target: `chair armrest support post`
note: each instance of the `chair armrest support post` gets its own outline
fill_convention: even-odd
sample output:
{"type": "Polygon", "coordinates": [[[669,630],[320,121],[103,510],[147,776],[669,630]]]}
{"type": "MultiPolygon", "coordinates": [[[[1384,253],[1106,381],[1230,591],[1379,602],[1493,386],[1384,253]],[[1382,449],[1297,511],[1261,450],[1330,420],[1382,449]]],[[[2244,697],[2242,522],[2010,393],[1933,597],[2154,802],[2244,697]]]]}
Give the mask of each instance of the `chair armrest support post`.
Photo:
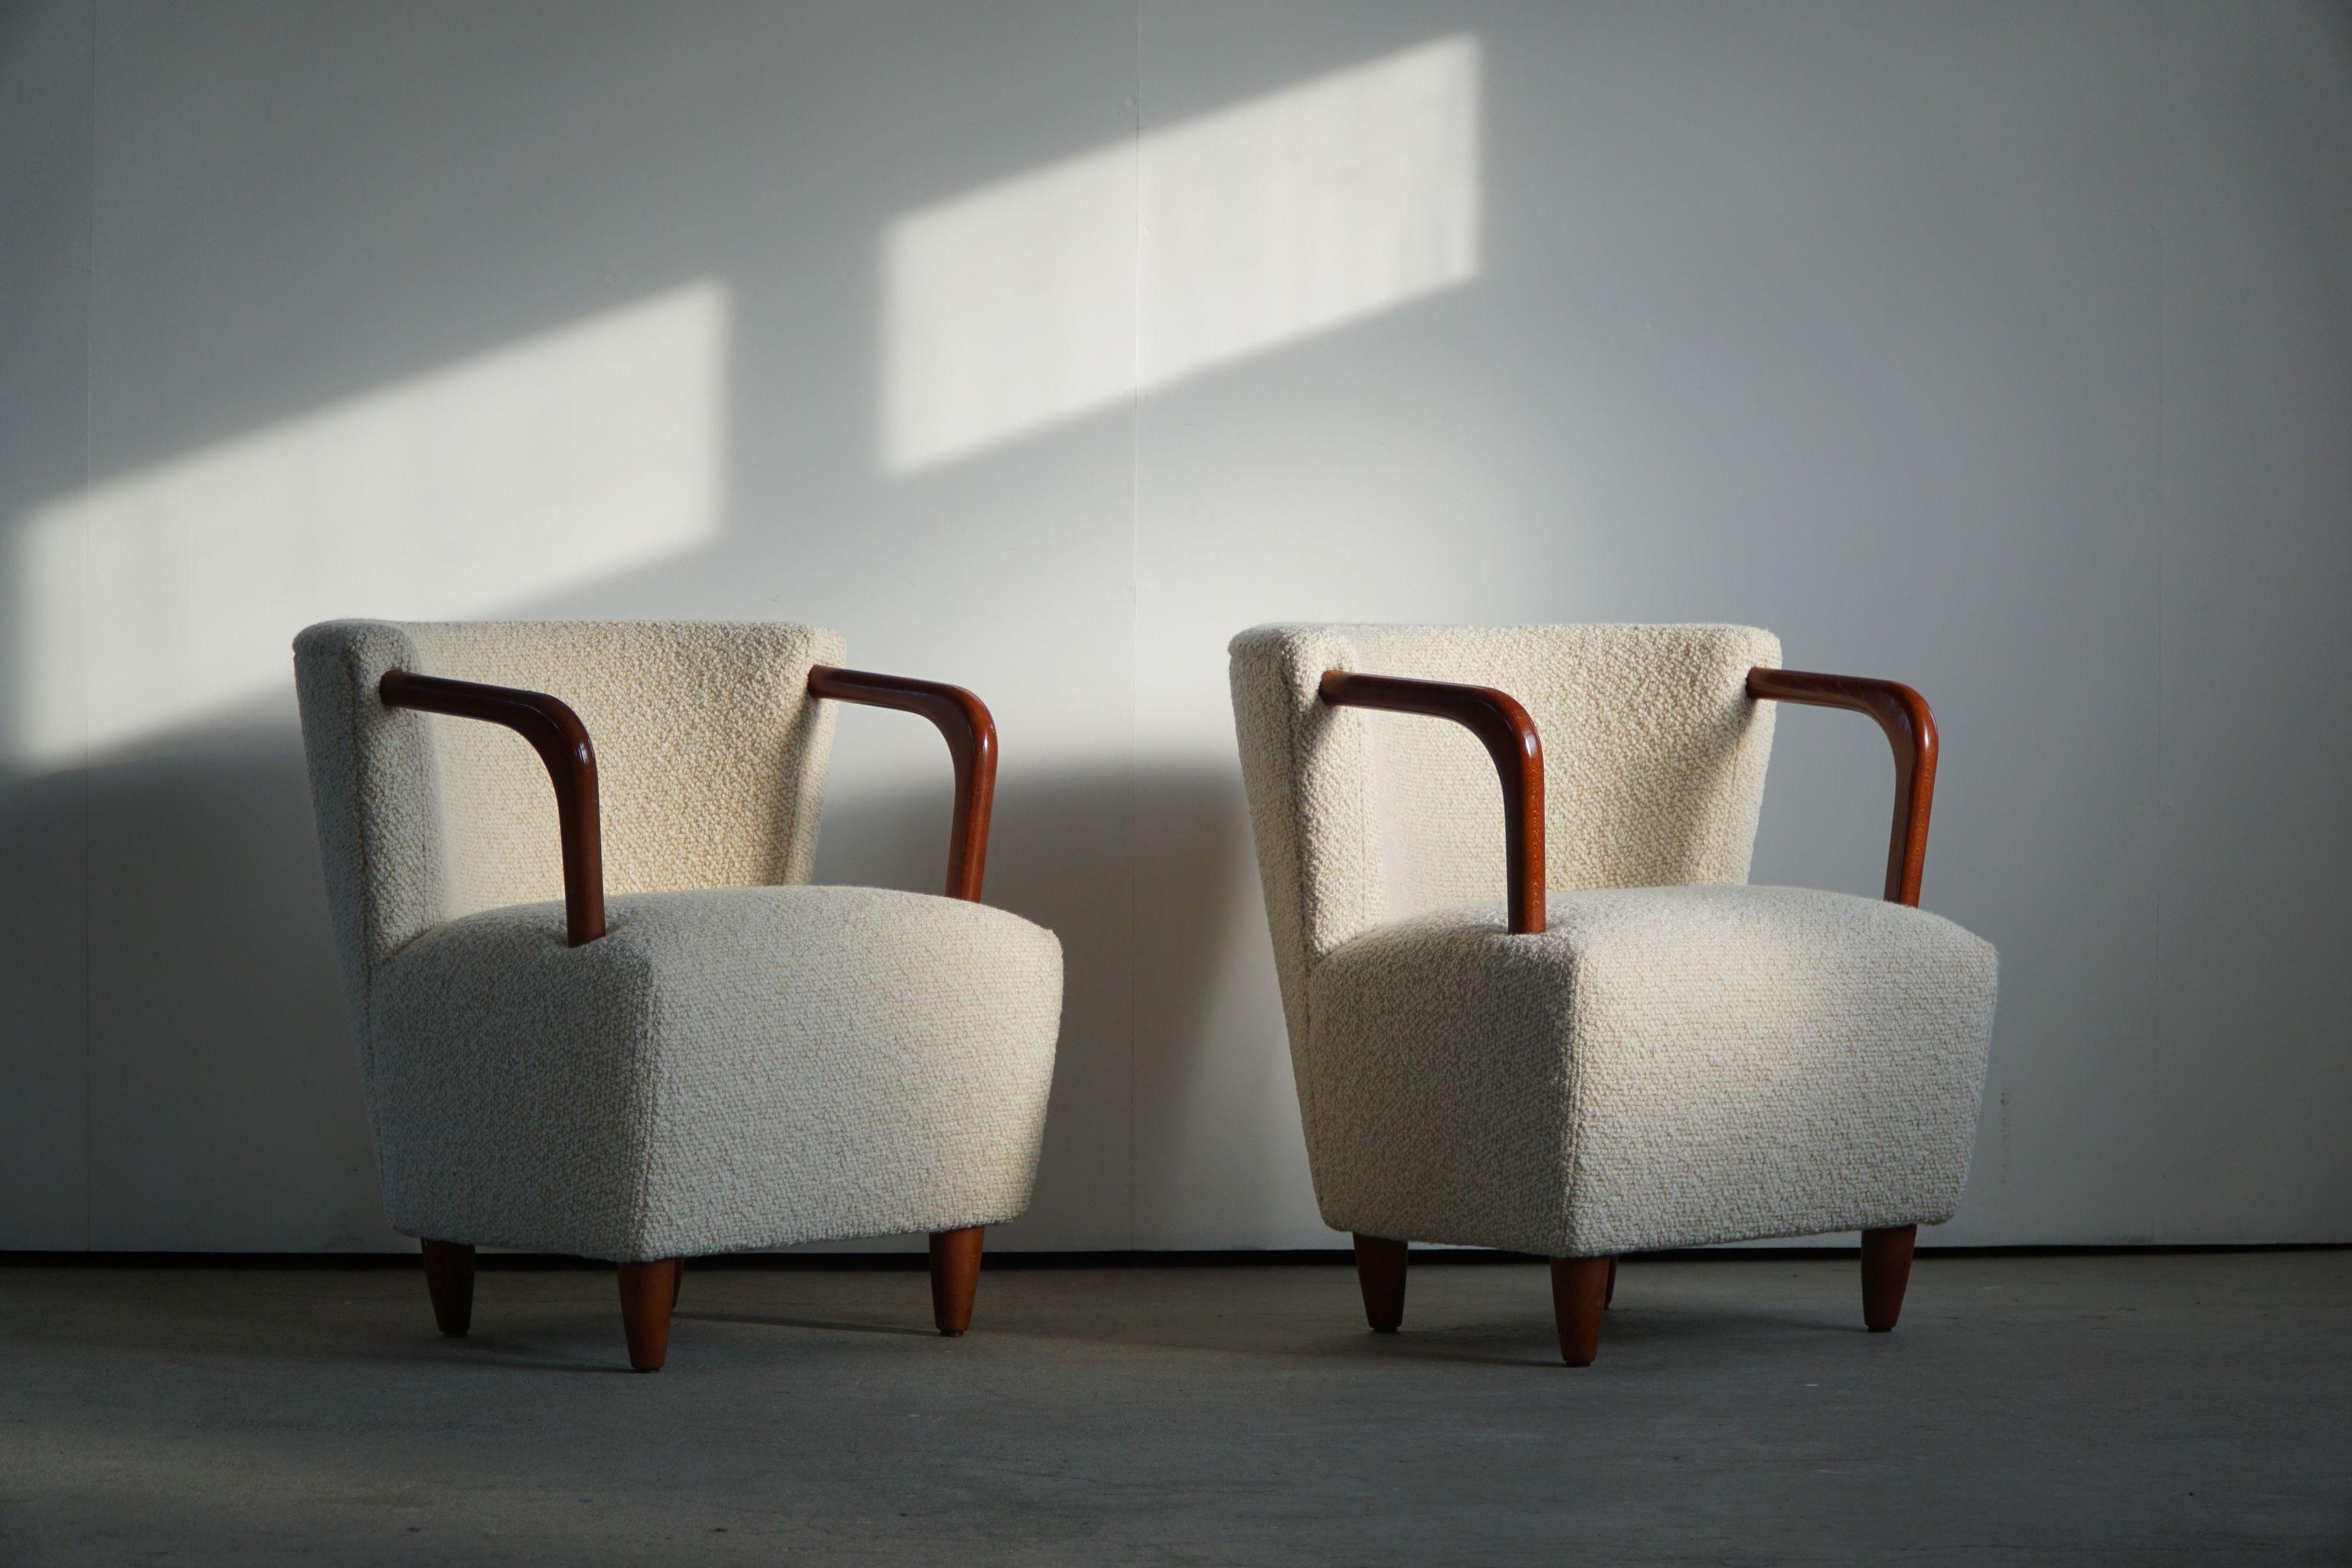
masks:
{"type": "Polygon", "coordinates": [[[547,767],[557,800],[568,944],[576,947],[602,938],[605,931],[597,773],[593,745],[584,725],[567,703],[543,693],[394,670],[383,675],[378,691],[386,707],[484,721],[513,730],[533,747],[547,767]]]}
{"type": "Polygon", "coordinates": [[[807,689],[814,697],[914,712],[937,725],[950,752],[954,778],[955,799],[945,892],[948,897],[981,902],[992,815],[998,748],[995,728],[988,707],[971,691],[949,684],[818,665],[811,669],[807,689]]]}
{"type": "Polygon", "coordinates": [[[1882,727],[1892,747],[1895,773],[1895,804],[1884,896],[1886,900],[1916,908],[1919,898],[1937,763],[1937,731],[1928,703],[1915,689],[1894,681],[1756,667],[1748,674],[1746,689],[1751,698],[1852,710],[1868,714],[1882,727]]]}
{"type": "Polygon", "coordinates": [[[1485,746],[1496,765],[1502,787],[1506,841],[1508,921],[1512,934],[1539,934],[1546,930],[1545,806],[1542,750],[1536,725],[1522,705],[1506,692],[1491,688],[1330,670],[1321,677],[1318,690],[1327,704],[1443,718],[1468,728],[1485,746]]]}

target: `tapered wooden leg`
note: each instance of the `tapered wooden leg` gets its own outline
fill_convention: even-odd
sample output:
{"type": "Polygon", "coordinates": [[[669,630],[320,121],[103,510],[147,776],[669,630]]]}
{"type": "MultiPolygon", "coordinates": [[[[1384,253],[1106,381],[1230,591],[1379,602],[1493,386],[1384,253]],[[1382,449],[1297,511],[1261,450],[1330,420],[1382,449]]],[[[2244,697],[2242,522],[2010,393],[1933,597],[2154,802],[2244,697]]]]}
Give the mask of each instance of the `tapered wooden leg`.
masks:
{"type": "Polygon", "coordinates": [[[473,1246],[426,1239],[421,1242],[425,1279],[436,1322],[443,1335],[462,1338],[469,1330],[476,1273],[476,1254],[473,1246]]]}
{"type": "Polygon", "coordinates": [[[1610,1259],[1604,1300],[1604,1307],[1613,1306],[1613,1298],[1618,1274],[1618,1259],[1613,1257],[1610,1259]]]}
{"type": "Polygon", "coordinates": [[[618,1270],[618,1286],[630,1366],[637,1372],[658,1372],[665,1363],[674,1304],[677,1294],[679,1260],[667,1259],[647,1262],[622,1263],[618,1270]]]}
{"type": "Polygon", "coordinates": [[[1606,1302],[1611,1258],[1553,1258],[1551,1271],[1556,1323],[1563,1360],[1571,1367],[1588,1367],[1596,1357],[1606,1302]]]}
{"type": "Polygon", "coordinates": [[[1385,1333],[1398,1332],[1403,1313],[1408,1253],[1407,1242],[1356,1234],[1353,1237],[1355,1261],[1367,1319],[1372,1331],[1385,1333]]]}
{"type": "Polygon", "coordinates": [[[1861,1258],[1864,1321],[1869,1332],[1887,1332],[1895,1327],[1903,1305],[1914,1252],[1916,1226],[1904,1226],[1863,1231],[1861,1258]]]}
{"type": "Polygon", "coordinates": [[[941,1335],[954,1338],[965,1332],[971,1321],[983,1251],[984,1227],[975,1226],[931,1234],[929,1237],[929,1272],[935,1323],[941,1335]]]}

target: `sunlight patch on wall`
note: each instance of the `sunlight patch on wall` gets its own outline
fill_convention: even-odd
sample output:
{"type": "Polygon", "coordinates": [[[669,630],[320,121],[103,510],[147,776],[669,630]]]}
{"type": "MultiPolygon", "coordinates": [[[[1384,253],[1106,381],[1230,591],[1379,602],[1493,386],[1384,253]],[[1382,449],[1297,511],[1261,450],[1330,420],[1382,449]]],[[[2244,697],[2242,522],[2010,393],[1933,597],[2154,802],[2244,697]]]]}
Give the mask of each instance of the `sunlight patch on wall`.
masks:
{"type": "Polygon", "coordinates": [[[1470,279],[1479,266],[1478,43],[1465,36],[1444,38],[968,194],[897,220],[885,237],[880,460],[890,472],[912,472],[952,460],[1470,279]]]}
{"type": "Polygon", "coordinates": [[[14,588],[17,696],[7,753],[19,762],[57,765],[184,724],[290,681],[290,637],[306,623],[338,616],[453,619],[509,611],[695,547],[721,528],[730,300],[724,286],[707,281],[672,291],[117,479],[33,514],[3,561],[14,588]]]}

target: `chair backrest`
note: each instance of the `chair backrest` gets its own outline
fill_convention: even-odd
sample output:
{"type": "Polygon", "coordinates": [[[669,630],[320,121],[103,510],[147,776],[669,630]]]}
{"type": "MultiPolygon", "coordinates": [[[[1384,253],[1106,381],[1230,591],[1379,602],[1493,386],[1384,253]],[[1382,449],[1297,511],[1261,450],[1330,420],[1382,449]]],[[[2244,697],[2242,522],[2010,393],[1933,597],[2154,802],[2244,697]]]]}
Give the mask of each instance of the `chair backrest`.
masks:
{"type": "Polygon", "coordinates": [[[439,624],[335,621],[306,628],[293,645],[305,743],[339,952],[359,1039],[367,1040],[366,994],[378,964],[433,925],[485,909],[562,897],[555,799],[542,762],[519,734],[483,721],[385,708],[377,683],[392,669],[549,692],[572,706],[590,732],[598,763],[604,868],[607,892],[801,882],[809,875],[831,740],[830,706],[805,694],[811,665],[841,663],[845,648],[836,634],[801,625],[709,623],[497,622],[439,624]]]}
{"type": "Polygon", "coordinates": [[[1772,705],[1745,696],[1748,668],[1780,664],[1779,642],[1769,632],[1724,625],[1575,625],[1504,627],[1276,625],[1246,630],[1230,644],[1233,700],[1267,908],[1294,1042],[1303,1047],[1305,977],[1320,956],[1372,927],[1453,904],[1503,898],[1506,881],[1501,795],[1492,761],[1467,730],[1441,719],[1328,707],[1317,695],[1321,674],[1331,669],[1490,686],[1514,696],[1535,720],[1545,752],[1547,880],[1551,890],[1746,880],[1770,742],[1772,705]]]}

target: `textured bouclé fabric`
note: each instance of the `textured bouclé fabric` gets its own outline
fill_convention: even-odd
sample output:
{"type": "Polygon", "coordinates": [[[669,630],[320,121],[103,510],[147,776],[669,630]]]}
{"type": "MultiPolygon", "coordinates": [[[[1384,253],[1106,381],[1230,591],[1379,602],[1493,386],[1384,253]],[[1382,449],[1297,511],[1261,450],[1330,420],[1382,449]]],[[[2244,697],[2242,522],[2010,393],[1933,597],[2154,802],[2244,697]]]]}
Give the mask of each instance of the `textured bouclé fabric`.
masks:
{"type": "Polygon", "coordinates": [[[1947,1219],[1964,1184],[1986,1065],[1995,989],[1993,950],[1939,917],[1873,900],[1745,885],[1769,751],[1771,706],[1745,696],[1747,670],[1780,662],[1770,634],[1735,626],[1384,627],[1278,626],[1244,632],[1231,647],[1236,721],[1318,1199],[1334,1227],[1402,1239],[1496,1246],[1567,1257],[1947,1219]],[[1537,722],[1546,759],[1549,932],[1514,937],[1504,928],[1501,791],[1486,752],[1462,727],[1432,718],[1328,708],[1315,692],[1328,668],[1496,686],[1521,700],[1537,722]]]}
{"type": "Polygon", "coordinates": [[[1955,1210],[1968,1165],[1990,1023],[1994,959],[1990,946],[1940,917],[1874,899],[1780,888],[1680,887],[1555,894],[1543,935],[1508,936],[1499,900],[1383,925],[1319,963],[1311,984],[1311,1085],[1325,1127],[1348,1129],[1318,1164],[1327,1214],[1342,1229],[1573,1257],[1944,1220],[1955,1210]]]}
{"type": "Polygon", "coordinates": [[[394,955],[379,976],[375,1011],[383,1051],[375,1093],[402,1112],[379,1123],[388,1211],[403,1231],[623,1259],[669,1258],[819,1239],[956,1228],[1008,1220],[1026,1207],[1044,1125],[1061,994],[1060,948],[1052,934],[1003,910],[935,896],[859,888],[790,887],[646,893],[613,900],[605,938],[567,948],[560,903],[486,910],[436,928],[394,955]]]}
{"type": "Polygon", "coordinates": [[[806,886],[821,805],[833,706],[806,697],[809,668],[844,659],[840,638],[813,626],[695,623],[500,623],[416,625],[351,621],[309,627],[295,642],[297,680],[331,909],[387,1205],[396,1227],[422,1237],[634,1259],[998,1222],[1022,1211],[1032,1184],[1058,1026],[1061,954],[1053,935],[1003,910],[920,894],[806,886]],[[564,946],[555,803],[542,762],[521,738],[495,724],[385,709],[375,688],[392,668],[551,692],[574,707],[596,745],[609,931],[603,940],[564,946]]]}

